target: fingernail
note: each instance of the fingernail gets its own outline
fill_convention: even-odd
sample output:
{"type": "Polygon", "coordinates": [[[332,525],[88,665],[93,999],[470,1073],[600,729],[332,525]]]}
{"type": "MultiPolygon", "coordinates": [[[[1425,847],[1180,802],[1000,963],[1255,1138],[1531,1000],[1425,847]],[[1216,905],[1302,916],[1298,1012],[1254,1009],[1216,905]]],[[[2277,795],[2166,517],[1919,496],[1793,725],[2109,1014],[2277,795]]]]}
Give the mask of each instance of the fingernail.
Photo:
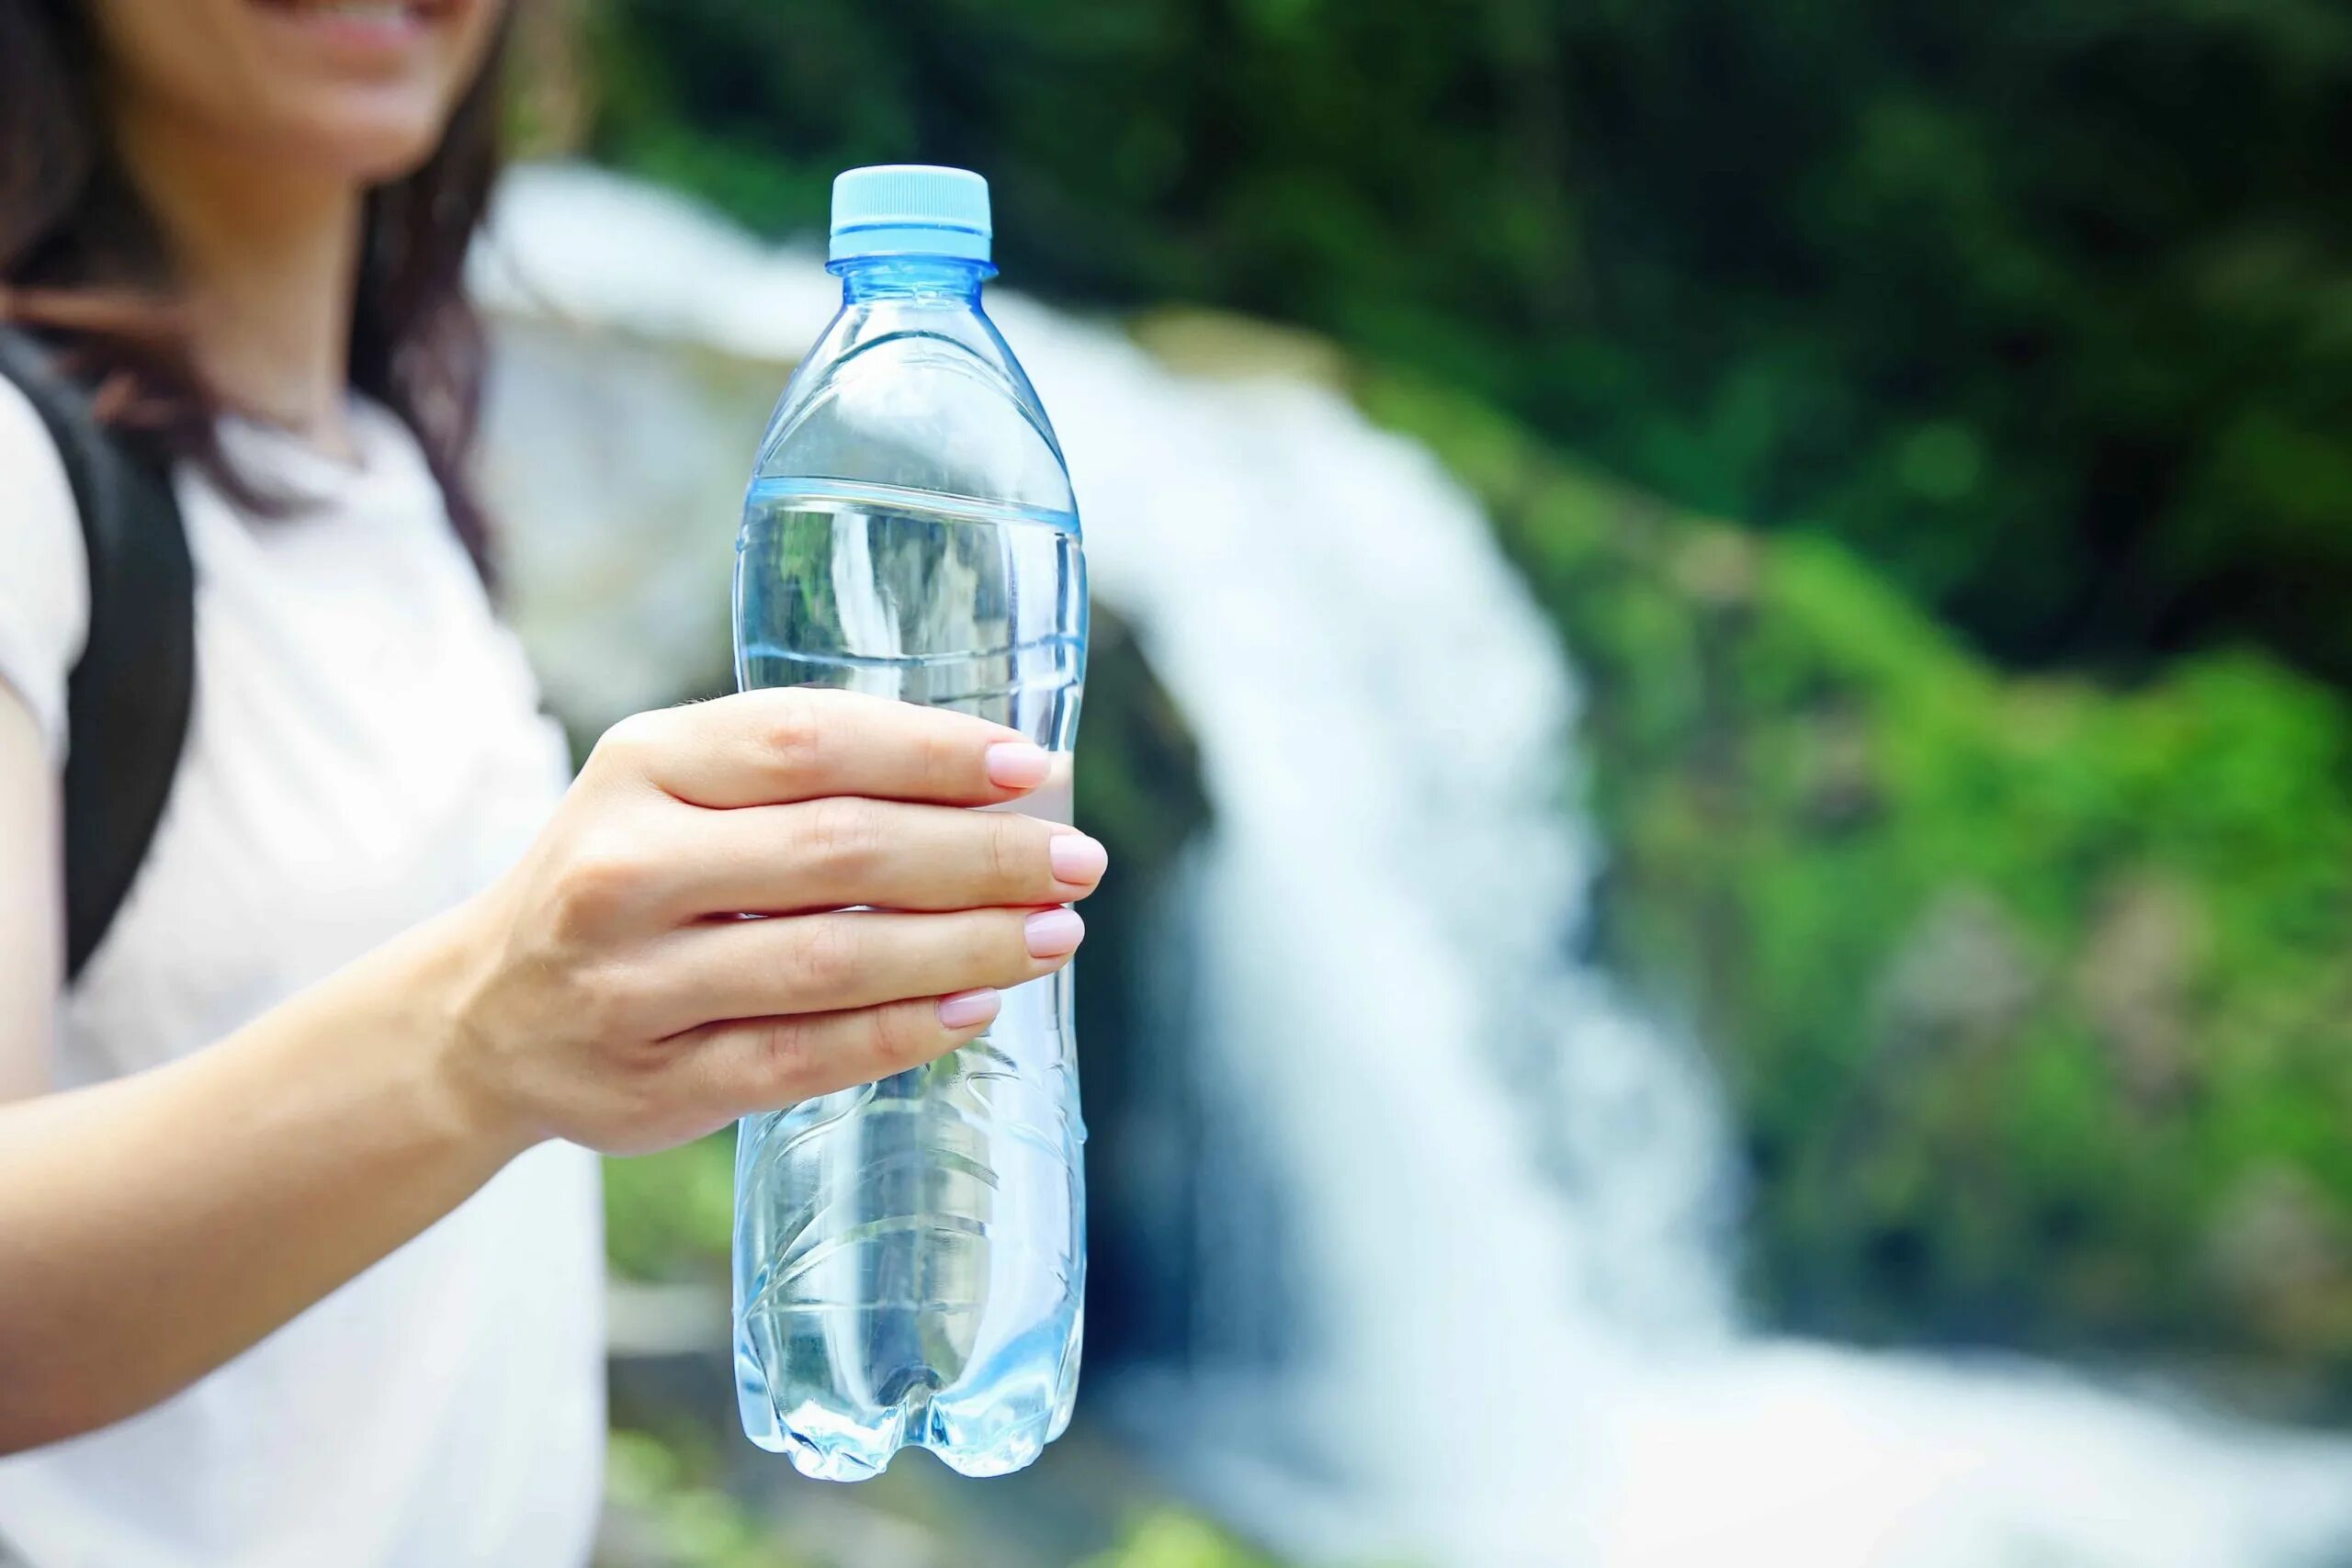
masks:
{"type": "Polygon", "coordinates": [[[1081,832],[1067,829],[1056,832],[1049,840],[1048,851],[1049,863],[1055,877],[1062,883],[1074,886],[1088,886],[1098,880],[1107,868],[1108,853],[1102,843],[1081,832]]]}
{"type": "Polygon", "coordinates": [[[1034,788],[1045,782],[1051,765],[1049,754],[1041,748],[1026,742],[1003,742],[989,746],[985,761],[986,777],[998,787],[1026,790],[1034,788]]]}
{"type": "Polygon", "coordinates": [[[1071,953],[1080,944],[1084,932],[1084,921],[1076,912],[1066,908],[1050,908],[1033,913],[1025,921],[1026,948],[1034,958],[1058,957],[1071,953]]]}
{"type": "Polygon", "coordinates": [[[941,998],[937,1004],[937,1013],[941,1025],[947,1030],[958,1032],[985,1025],[997,1016],[1001,1004],[999,991],[983,987],[941,998]]]}

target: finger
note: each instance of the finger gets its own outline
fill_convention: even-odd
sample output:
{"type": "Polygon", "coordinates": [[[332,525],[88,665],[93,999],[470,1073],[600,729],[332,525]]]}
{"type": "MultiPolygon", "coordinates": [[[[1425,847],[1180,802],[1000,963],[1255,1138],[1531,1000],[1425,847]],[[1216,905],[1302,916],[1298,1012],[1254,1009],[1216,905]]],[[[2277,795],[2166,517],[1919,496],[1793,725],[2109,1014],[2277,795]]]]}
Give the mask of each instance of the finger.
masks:
{"type": "Polygon", "coordinates": [[[781,914],[863,905],[899,910],[931,911],[1067,903],[1092,893],[1107,867],[1107,852],[1098,841],[1076,829],[1019,815],[849,797],[838,797],[793,805],[693,815],[694,852],[673,857],[673,865],[695,869],[695,880],[680,888],[680,919],[725,912],[781,914]]]}
{"type": "Polygon", "coordinates": [[[663,966],[663,990],[694,1016],[662,1021],[672,1032],[715,1021],[854,1010],[913,998],[1018,985],[1060,969],[1083,938],[1084,922],[1073,910],[1053,909],[986,909],[935,913],[849,911],[762,919],[714,921],[672,933],[663,966]]]}
{"type": "Polygon", "coordinates": [[[1051,771],[1051,756],[1011,729],[963,714],[836,690],[796,688],[754,691],[632,716],[607,732],[591,760],[591,769],[641,779],[691,805],[730,809],[846,795],[968,807],[1002,803],[1036,788],[1051,771]]]}
{"type": "Polygon", "coordinates": [[[919,998],[852,1011],[751,1020],[708,1026],[679,1039],[676,1043],[696,1054],[729,1116],[775,1109],[920,1066],[979,1036],[998,1015],[1001,999],[996,992],[985,990],[938,998],[919,998]]]}

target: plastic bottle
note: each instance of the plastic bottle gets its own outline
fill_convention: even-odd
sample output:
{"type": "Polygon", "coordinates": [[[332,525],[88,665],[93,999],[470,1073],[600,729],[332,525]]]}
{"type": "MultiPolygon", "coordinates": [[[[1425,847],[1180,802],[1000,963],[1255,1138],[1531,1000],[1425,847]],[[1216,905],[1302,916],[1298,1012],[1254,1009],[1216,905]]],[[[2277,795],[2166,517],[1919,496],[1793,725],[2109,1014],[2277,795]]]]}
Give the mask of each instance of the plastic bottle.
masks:
{"type": "MultiPolygon", "coordinates": [[[[842,280],[842,307],[784,392],[763,442],[745,504],[736,570],[736,659],[741,687],[826,684],[957,709],[1011,726],[1058,755],[1055,780],[1012,809],[1065,818],[1088,630],[1084,568],[1075,502],[1056,436],[1034,389],[980,303],[992,238],[986,181],[966,170],[890,165],[846,172],[834,183],[831,270],[842,280]]],[[[735,1362],[741,1416],[749,1436],[811,1476],[853,1481],[878,1472],[900,1446],[923,1445],[965,1475],[1001,1474],[1028,1464],[1068,1424],[1082,1332],[1083,1189],[1069,969],[1009,991],[989,1033],[933,1065],[741,1122],[734,1247],[735,1362]]]]}

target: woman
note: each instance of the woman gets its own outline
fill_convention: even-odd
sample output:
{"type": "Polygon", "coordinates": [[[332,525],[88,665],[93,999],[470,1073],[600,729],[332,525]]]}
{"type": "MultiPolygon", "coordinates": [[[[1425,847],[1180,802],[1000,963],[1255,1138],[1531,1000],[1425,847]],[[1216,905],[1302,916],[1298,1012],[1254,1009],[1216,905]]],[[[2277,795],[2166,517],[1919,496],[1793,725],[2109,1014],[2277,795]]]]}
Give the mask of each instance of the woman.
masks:
{"type": "Polygon", "coordinates": [[[557,739],[468,558],[482,537],[463,480],[479,362],[457,279],[492,171],[499,0],[0,0],[0,325],[30,333],[92,378],[124,435],[166,452],[197,573],[194,714],[168,807],[128,899],[74,985],[61,987],[58,876],[66,682],[86,638],[86,560],[60,457],[22,392],[0,379],[0,1540],[36,1567],[578,1565],[587,1553],[602,1438],[594,1150],[644,1151],[696,1136],[741,1114],[904,1069],[975,1037],[993,1015],[995,990],[1057,969],[1083,929],[1063,904],[1092,890],[1105,858],[1092,840],[1019,815],[959,809],[1015,800],[1045,778],[1045,753],[980,720],[831,694],[760,693],[632,719],[607,735],[567,793],[557,739]]]}

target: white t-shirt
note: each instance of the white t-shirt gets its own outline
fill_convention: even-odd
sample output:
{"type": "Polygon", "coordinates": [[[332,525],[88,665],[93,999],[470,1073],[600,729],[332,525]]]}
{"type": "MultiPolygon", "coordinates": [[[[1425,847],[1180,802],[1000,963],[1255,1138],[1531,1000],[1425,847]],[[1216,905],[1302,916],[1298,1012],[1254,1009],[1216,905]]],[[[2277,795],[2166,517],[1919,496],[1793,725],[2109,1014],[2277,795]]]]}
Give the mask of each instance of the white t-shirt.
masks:
{"type": "MultiPolygon", "coordinates": [[[[197,573],[195,704],[175,785],[146,863],[101,947],[61,1005],[52,1080],[67,1088],[142,1069],[206,1046],[364,951],[476,891],[514,861],[563,788],[566,760],[518,647],[499,623],[454,536],[419,448],[388,412],[363,403],[353,413],[358,460],[342,464],[263,427],[230,422],[223,437],[246,472],[316,501],[285,519],[245,516],[200,475],[184,468],[175,479],[197,573]]],[[[560,1144],[528,1153],[445,1220],[231,1363],[160,1405],[107,1429],[0,1461],[0,1540],[41,1568],[580,1568],[594,1531],[603,1442],[600,1237],[594,1157],[560,1144]]],[[[57,453],[20,391],[0,378],[0,680],[28,705],[62,765],[67,677],[86,635],[87,559],[57,453]]]]}

